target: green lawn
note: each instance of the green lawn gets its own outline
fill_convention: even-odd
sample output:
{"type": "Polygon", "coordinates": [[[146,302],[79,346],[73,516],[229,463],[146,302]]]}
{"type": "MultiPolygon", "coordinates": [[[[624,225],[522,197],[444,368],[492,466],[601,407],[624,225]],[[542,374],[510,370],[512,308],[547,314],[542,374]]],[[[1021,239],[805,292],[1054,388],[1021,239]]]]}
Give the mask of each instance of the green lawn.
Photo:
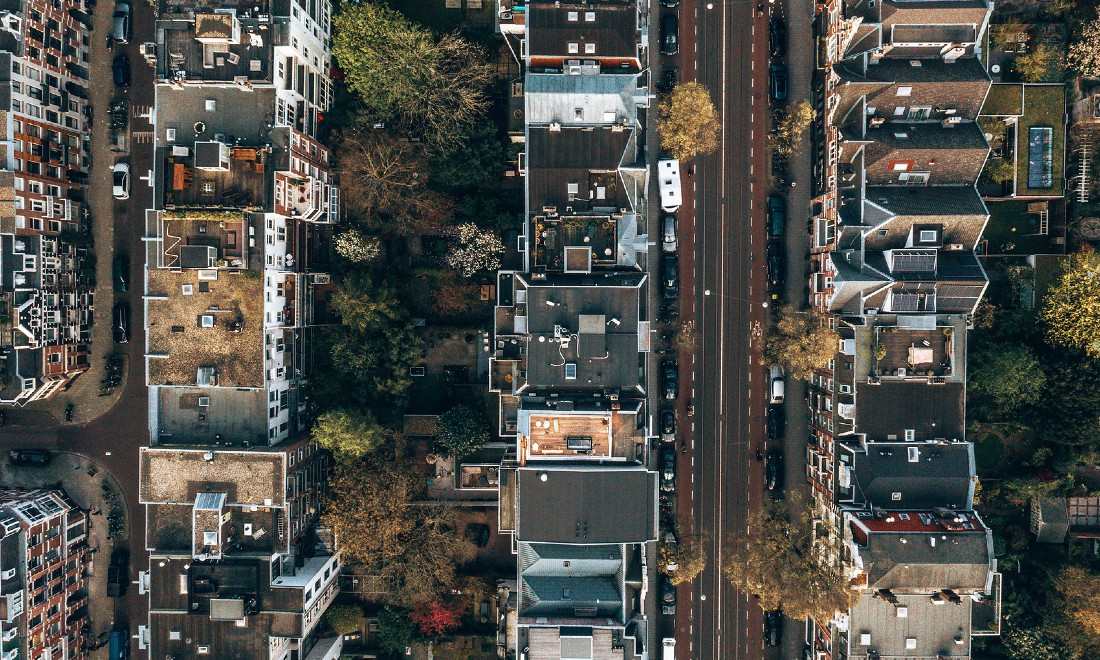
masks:
{"type": "Polygon", "coordinates": [[[991,86],[981,110],[979,114],[989,116],[1013,116],[1020,115],[1023,110],[1023,101],[1022,86],[1018,84],[1004,84],[998,83],[991,86]]]}
{"type": "Polygon", "coordinates": [[[1003,457],[1004,451],[1004,444],[999,435],[995,433],[990,433],[976,443],[974,451],[976,466],[979,473],[986,475],[993,473],[999,466],[1003,457]]]}
{"type": "Polygon", "coordinates": [[[1064,192],[1065,130],[1065,114],[1066,110],[1064,86],[1060,84],[1050,85],[1029,84],[1024,86],[1024,113],[1019,121],[1016,139],[1017,181],[1016,192],[1017,196],[1062,196],[1064,192]],[[1028,147],[1029,131],[1030,127],[1049,127],[1053,129],[1052,144],[1052,187],[1040,189],[1028,189],[1028,147]]]}
{"type": "Polygon", "coordinates": [[[1027,210],[1028,200],[986,201],[990,214],[990,219],[983,234],[983,239],[988,241],[987,255],[1026,255],[1051,252],[1050,235],[1038,235],[1039,222],[1037,214],[1029,214],[1027,210]]]}

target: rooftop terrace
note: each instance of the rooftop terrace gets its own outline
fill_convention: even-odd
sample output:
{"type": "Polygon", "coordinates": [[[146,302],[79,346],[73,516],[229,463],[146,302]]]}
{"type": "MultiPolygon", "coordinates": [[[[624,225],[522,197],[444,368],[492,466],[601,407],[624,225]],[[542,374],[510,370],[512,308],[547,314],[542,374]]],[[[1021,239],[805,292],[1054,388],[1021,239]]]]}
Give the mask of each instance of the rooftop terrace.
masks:
{"type": "Polygon", "coordinates": [[[231,273],[208,270],[173,271],[164,269],[149,269],[148,274],[148,343],[149,358],[148,381],[150,385],[205,385],[227,387],[260,387],[264,386],[263,323],[263,277],[256,272],[231,273]]]}

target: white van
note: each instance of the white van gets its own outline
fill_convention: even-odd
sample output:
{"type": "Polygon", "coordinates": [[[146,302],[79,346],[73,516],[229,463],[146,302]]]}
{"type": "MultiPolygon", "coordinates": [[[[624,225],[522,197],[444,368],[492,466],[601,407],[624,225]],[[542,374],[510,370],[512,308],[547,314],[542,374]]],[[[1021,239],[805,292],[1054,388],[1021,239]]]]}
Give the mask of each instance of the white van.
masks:
{"type": "Polygon", "coordinates": [[[682,188],[678,160],[672,159],[658,160],[658,171],[659,193],[661,200],[661,207],[664,212],[672,213],[679,209],[682,204],[682,188]]]}
{"type": "Polygon", "coordinates": [[[663,649],[662,654],[662,660],[675,660],[675,638],[671,637],[664,637],[662,645],[663,649]]]}
{"type": "Polygon", "coordinates": [[[769,370],[769,399],[771,404],[783,404],[785,396],[785,389],[784,372],[781,366],[777,365],[772,365],[769,370]]]}

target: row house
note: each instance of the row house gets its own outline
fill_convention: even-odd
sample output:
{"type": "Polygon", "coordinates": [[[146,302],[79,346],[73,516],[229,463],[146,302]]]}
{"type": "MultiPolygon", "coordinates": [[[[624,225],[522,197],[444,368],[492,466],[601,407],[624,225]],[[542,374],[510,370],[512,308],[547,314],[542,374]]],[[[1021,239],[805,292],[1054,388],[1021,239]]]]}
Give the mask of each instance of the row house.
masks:
{"type": "Polygon", "coordinates": [[[297,437],[304,427],[305,387],[312,327],[332,321],[329,305],[332,232],[340,214],[339,192],[332,180],[330,151],[319,142],[319,119],[331,100],[328,66],[328,10],[310,2],[311,13],[292,3],[275,7],[276,15],[226,7],[184,19],[173,13],[160,18],[161,48],[178,69],[156,84],[154,206],[147,214],[147,353],[153,442],[244,446],[276,444],[297,437]],[[295,55],[283,51],[287,38],[295,55]]]}
{"type": "Polygon", "coordinates": [[[505,454],[499,474],[499,530],[510,535],[517,560],[516,624],[507,633],[515,652],[530,658],[572,657],[629,660],[650,655],[645,603],[656,592],[649,567],[657,534],[658,491],[656,474],[645,466],[650,429],[647,384],[650,332],[646,301],[648,289],[647,182],[641,109],[650,105],[641,74],[646,65],[647,15],[635,2],[539,2],[501,7],[499,25],[527,67],[523,79],[513,84],[513,102],[522,107],[524,152],[520,158],[527,216],[520,242],[522,268],[498,273],[495,330],[490,352],[489,387],[500,399],[499,435],[515,439],[515,447],[505,454]]]}
{"type": "Polygon", "coordinates": [[[88,596],[87,574],[91,569],[91,556],[87,543],[89,521],[87,513],[76,506],[66,494],[58,490],[26,490],[9,489],[0,491],[0,649],[5,660],[46,657],[65,660],[87,658],[88,596]]]}
{"type": "Polygon", "coordinates": [[[0,337],[0,357],[5,363],[0,403],[21,404],[50,397],[87,370],[93,306],[89,254],[79,236],[87,228],[84,195],[90,161],[86,145],[90,128],[88,52],[89,19],[82,2],[6,1],[0,11],[0,238],[5,247],[0,265],[3,281],[0,302],[5,327],[0,337]]]}
{"type": "Polygon", "coordinates": [[[340,560],[331,533],[315,527],[329,469],[329,455],[312,443],[303,441],[269,448],[214,450],[203,448],[143,448],[140,453],[139,500],[146,508],[146,545],[151,557],[148,569],[138,576],[149,595],[149,619],[139,632],[152,657],[187,657],[203,655],[281,660],[292,658],[331,659],[339,657],[343,638],[336,636],[320,637],[316,632],[323,614],[337,594],[340,560]]]}

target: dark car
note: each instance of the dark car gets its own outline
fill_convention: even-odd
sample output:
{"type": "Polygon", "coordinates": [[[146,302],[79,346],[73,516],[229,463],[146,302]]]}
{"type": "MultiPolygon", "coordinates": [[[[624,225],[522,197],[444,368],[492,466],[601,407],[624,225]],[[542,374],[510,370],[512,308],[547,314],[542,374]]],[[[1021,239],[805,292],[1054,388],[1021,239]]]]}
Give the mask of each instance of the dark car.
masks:
{"type": "Polygon", "coordinates": [[[128,629],[124,628],[120,628],[112,631],[109,637],[109,660],[128,660],[130,639],[128,629]]]}
{"type": "Polygon", "coordinates": [[[778,610],[773,610],[765,613],[764,620],[764,635],[766,642],[769,646],[779,646],[782,630],[782,613],[778,610]]]}
{"type": "Polygon", "coordinates": [[[785,429],[785,419],[782,406],[769,406],[767,413],[767,434],[770,439],[782,439],[785,429]]]}
{"type": "Polygon", "coordinates": [[[676,14],[665,14],[662,20],[661,27],[661,52],[666,55],[673,55],[677,54],[679,49],[678,28],[678,19],[676,14]]]}
{"type": "Polygon", "coordinates": [[[769,195],[767,202],[767,210],[768,232],[770,237],[777,238],[783,236],[785,232],[786,216],[786,207],[785,200],[780,195],[769,195]]]}
{"type": "Polygon", "coordinates": [[[679,0],[660,0],[660,4],[664,7],[669,8],[675,8],[679,6],[679,0]]]}
{"type": "Polygon", "coordinates": [[[666,492],[671,492],[675,490],[676,460],[676,453],[674,449],[669,446],[662,450],[661,457],[660,490],[666,492]]]}
{"type": "Polygon", "coordinates": [[[771,286],[779,286],[783,284],[784,280],[784,257],[782,248],[778,243],[772,242],[767,246],[767,259],[768,281],[771,286]]]}
{"type": "Polygon", "coordinates": [[[114,291],[124,294],[127,290],[127,279],[130,269],[130,265],[129,258],[124,255],[117,255],[113,261],[113,271],[114,291]]]}
{"type": "Polygon", "coordinates": [[[785,55],[787,43],[787,32],[785,24],[782,18],[777,16],[773,16],[769,24],[769,45],[772,56],[779,57],[785,55]]]}
{"type": "Polygon", "coordinates": [[[127,44],[132,34],[131,15],[131,6],[125,2],[120,2],[115,5],[115,10],[113,14],[113,21],[110,36],[116,43],[123,44],[127,44]]]}
{"type": "Polygon", "coordinates": [[[675,399],[678,394],[678,369],[675,360],[667,360],[662,363],[662,378],[664,398],[670,400],[675,399]]]}
{"type": "Polygon", "coordinates": [[[129,304],[124,302],[119,302],[114,306],[113,313],[113,329],[114,341],[121,344],[128,343],[130,336],[130,330],[131,310],[129,304]]]}
{"type": "Polygon", "coordinates": [[[667,299],[676,299],[679,295],[679,277],[678,258],[673,254],[666,254],[663,261],[663,268],[664,272],[663,283],[663,297],[667,299]]]}
{"type": "Polygon", "coordinates": [[[118,88],[128,88],[131,83],[131,77],[130,60],[126,54],[118,54],[113,61],[112,68],[114,83],[118,88]]]}
{"type": "Polygon", "coordinates": [[[129,555],[128,551],[122,548],[114,549],[111,558],[111,562],[108,568],[107,593],[108,596],[114,598],[122,597],[125,593],[127,585],[129,581],[129,574],[128,565],[129,555]]]}
{"type": "Polygon", "coordinates": [[[786,66],[780,63],[773,63],[769,69],[769,94],[772,102],[786,101],[788,95],[787,84],[788,80],[786,66]]]}
{"type": "Polygon", "coordinates": [[[51,455],[49,451],[45,450],[14,450],[9,453],[9,463],[15,466],[39,467],[48,465],[51,459],[51,455]]]}
{"type": "Polygon", "coordinates": [[[675,411],[671,409],[666,409],[661,412],[661,440],[664,442],[675,442],[676,428],[676,418],[675,411]]]}
{"type": "Polygon", "coordinates": [[[661,575],[661,610],[663,615],[672,615],[676,614],[677,596],[675,587],[667,576],[661,575]]]}
{"type": "Polygon", "coordinates": [[[662,73],[660,78],[656,84],[656,88],[659,93],[668,93],[672,91],[679,82],[679,70],[675,67],[667,67],[662,73]]]}
{"type": "Polygon", "coordinates": [[[477,523],[472,523],[467,525],[465,532],[465,538],[473,543],[478,547],[483,548],[488,544],[490,536],[490,529],[488,525],[477,523]]]}
{"type": "Polygon", "coordinates": [[[782,476],[783,454],[779,451],[772,451],[767,454],[765,463],[766,483],[768,489],[773,491],[782,487],[782,476]]]}

